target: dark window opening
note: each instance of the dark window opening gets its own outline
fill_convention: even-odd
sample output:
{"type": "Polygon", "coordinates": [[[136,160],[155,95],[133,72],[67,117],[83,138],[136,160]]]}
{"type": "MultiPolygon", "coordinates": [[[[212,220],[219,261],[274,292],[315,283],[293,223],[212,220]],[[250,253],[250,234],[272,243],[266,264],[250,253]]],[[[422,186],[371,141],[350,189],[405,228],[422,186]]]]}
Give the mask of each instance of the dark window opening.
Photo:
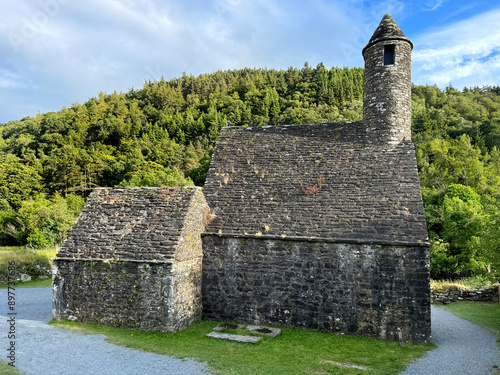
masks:
{"type": "Polygon", "coordinates": [[[395,46],[393,45],[385,45],[384,48],[384,65],[390,65],[394,64],[395,54],[395,46]]]}

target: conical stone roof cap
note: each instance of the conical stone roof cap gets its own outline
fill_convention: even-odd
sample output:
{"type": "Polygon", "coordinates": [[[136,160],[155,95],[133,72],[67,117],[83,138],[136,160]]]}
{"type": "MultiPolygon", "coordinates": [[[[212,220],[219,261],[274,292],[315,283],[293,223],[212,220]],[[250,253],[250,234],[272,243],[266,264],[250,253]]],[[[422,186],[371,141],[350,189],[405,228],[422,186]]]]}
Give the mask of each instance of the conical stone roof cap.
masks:
{"type": "Polygon", "coordinates": [[[376,43],[386,40],[402,40],[407,41],[413,49],[413,44],[405,35],[401,30],[394,20],[390,14],[385,14],[379,25],[372,36],[368,43],[363,50],[363,56],[366,49],[376,43]]]}

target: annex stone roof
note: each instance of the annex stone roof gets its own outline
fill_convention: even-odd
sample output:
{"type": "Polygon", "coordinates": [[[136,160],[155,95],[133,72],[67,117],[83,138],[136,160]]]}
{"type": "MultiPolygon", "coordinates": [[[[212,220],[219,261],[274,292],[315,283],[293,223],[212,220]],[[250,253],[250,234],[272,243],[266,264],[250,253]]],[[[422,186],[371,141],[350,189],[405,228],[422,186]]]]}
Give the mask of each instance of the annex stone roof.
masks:
{"type": "Polygon", "coordinates": [[[61,258],[107,260],[131,260],[168,261],[177,256],[176,251],[182,241],[188,217],[198,215],[200,222],[204,217],[198,212],[190,213],[191,209],[196,206],[198,211],[205,201],[200,187],[138,188],[128,188],[97,188],[91,193],[83,210],[68,237],[61,247],[57,257],[61,258]]]}
{"type": "Polygon", "coordinates": [[[392,147],[368,143],[362,122],[341,122],[337,123],[247,128],[241,127],[223,127],[216,146],[204,190],[205,196],[215,218],[208,225],[205,233],[227,236],[321,240],[358,243],[417,244],[427,245],[427,233],[417,171],[413,144],[409,141],[392,147]]]}
{"type": "Polygon", "coordinates": [[[386,14],[381,21],[368,43],[363,49],[363,54],[368,47],[378,42],[386,40],[404,40],[408,42],[413,49],[413,43],[405,35],[401,30],[394,20],[390,14],[386,14]]]}

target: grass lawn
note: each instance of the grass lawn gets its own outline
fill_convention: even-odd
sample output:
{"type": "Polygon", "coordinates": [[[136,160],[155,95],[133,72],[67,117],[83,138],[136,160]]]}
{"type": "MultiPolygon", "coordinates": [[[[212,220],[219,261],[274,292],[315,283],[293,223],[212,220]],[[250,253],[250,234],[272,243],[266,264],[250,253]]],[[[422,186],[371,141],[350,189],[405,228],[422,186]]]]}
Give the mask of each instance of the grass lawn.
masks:
{"type": "Polygon", "coordinates": [[[470,321],[490,331],[497,339],[497,342],[500,346],[500,303],[492,302],[477,302],[462,301],[444,305],[436,305],[460,317],[470,321]]]}
{"type": "Polygon", "coordinates": [[[419,345],[407,345],[403,348],[397,343],[369,338],[313,332],[297,329],[283,329],[282,337],[274,338],[264,337],[258,344],[244,344],[208,338],[204,336],[220,323],[213,321],[202,321],[178,333],[168,334],[110,327],[94,324],[85,324],[65,321],[59,322],[53,320],[51,324],[68,329],[89,334],[105,334],[108,342],[135,349],[183,358],[189,358],[208,363],[212,371],[223,374],[270,374],[274,375],[285,374],[396,374],[405,369],[411,361],[423,355],[426,351],[435,348],[435,344],[419,345]],[[347,363],[368,367],[368,371],[336,366],[333,362],[347,363]]]}
{"type": "MultiPolygon", "coordinates": [[[[52,285],[52,279],[50,278],[44,278],[46,279],[33,280],[25,282],[20,282],[16,283],[14,287],[17,289],[18,288],[42,288],[51,287],[52,285]]],[[[0,284],[0,289],[7,289],[7,284],[0,284]]]]}

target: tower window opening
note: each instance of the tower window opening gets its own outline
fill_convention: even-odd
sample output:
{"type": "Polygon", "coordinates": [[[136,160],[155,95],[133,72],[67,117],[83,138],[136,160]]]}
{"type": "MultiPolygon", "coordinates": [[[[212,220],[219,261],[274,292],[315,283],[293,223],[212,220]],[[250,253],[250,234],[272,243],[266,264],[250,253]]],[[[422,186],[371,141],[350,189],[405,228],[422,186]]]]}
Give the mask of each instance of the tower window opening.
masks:
{"type": "Polygon", "coordinates": [[[394,64],[395,52],[395,46],[393,45],[385,45],[384,48],[384,65],[390,65],[394,64]]]}

